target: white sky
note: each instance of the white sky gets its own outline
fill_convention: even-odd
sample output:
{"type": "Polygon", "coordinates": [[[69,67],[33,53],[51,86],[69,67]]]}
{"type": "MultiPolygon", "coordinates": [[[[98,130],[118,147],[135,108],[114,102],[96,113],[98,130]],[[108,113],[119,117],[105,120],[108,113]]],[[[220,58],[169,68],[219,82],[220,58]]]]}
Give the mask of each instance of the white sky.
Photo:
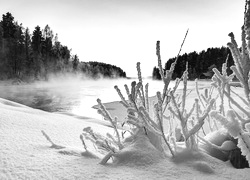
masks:
{"type": "Polygon", "coordinates": [[[246,0],[17,0],[0,0],[0,15],[10,12],[18,22],[29,28],[32,34],[34,27],[38,25],[43,29],[47,23],[51,27],[54,33],[58,33],[60,42],[72,49],[73,53],[78,55],[81,61],[98,61],[113,64],[122,68],[127,74],[127,76],[136,76],[136,62],[140,61],[142,65],[142,76],[148,76],[152,74],[153,66],[157,66],[157,59],[155,51],[157,39],[161,41],[161,52],[163,64],[170,58],[176,56],[178,52],[187,29],[189,28],[189,33],[183,48],[182,53],[195,51],[199,52],[210,47],[218,47],[225,46],[229,40],[228,33],[234,32],[239,44],[240,36],[240,30],[243,23],[244,5],[246,0]]]}

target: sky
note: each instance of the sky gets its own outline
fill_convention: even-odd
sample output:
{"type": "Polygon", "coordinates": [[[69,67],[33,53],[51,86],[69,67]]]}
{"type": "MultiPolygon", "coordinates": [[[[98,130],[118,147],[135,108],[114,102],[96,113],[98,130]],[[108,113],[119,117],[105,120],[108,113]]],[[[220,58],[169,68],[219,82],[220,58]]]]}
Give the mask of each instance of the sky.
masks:
{"type": "Polygon", "coordinates": [[[157,66],[156,45],[156,41],[161,40],[161,53],[163,64],[170,58],[175,57],[178,53],[187,29],[189,29],[188,35],[182,50],[181,54],[195,51],[199,52],[210,47],[218,47],[225,46],[229,40],[228,33],[233,32],[239,45],[240,41],[241,27],[243,25],[244,9],[245,0],[0,0],[0,13],[3,14],[10,12],[18,23],[22,23],[24,28],[28,27],[31,33],[38,24],[42,29],[48,24],[56,35],[56,32],[61,43],[72,49],[72,54],[78,54],[80,61],[97,61],[112,64],[122,68],[126,72],[128,77],[135,77],[137,73],[136,70],[136,62],[141,62],[142,76],[148,76],[152,75],[153,66],[157,66]]]}

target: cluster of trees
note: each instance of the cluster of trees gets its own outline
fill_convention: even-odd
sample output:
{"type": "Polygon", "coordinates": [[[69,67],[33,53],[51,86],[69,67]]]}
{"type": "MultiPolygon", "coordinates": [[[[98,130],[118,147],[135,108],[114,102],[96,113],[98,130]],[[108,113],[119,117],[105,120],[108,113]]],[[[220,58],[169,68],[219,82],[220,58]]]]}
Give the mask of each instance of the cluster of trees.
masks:
{"type": "Polygon", "coordinates": [[[121,69],[110,65],[95,62],[85,63],[81,63],[77,55],[72,55],[70,49],[66,46],[61,44],[58,40],[58,34],[54,35],[52,30],[47,24],[42,30],[40,26],[36,26],[31,34],[29,28],[25,28],[15,20],[11,13],[8,12],[2,16],[0,23],[0,79],[9,79],[13,78],[24,79],[48,79],[48,75],[52,73],[74,73],[81,70],[90,74],[93,72],[94,77],[96,73],[105,73],[105,77],[107,76],[114,77],[112,73],[114,69],[118,76],[126,77],[126,74],[121,69]]]}
{"type": "Polygon", "coordinates": [[[88,62],[81,62],[81,71],[93,78],[106,77],[116,78],[119,77],[126,77],[126,73],[120,68],[116,66],[104,63],[92,61],[88,62]]]}
{"type": "MultiPolygon", "coordinates": [[[[210,79],[213,75],[213,71],[211,69],[216,68],[221,71],[222,65],[226,60],[228,56],[227,64],[228,62],[227,66],[229,67],[234,64],[232,56],[230,51],[229,48],[223,47],[219,48],[208,48],[206,51],[204,50],[199,53],[195,52],[195,51],[187,54],[187,53],[184,54],[179,56],[175,67],[174,72],[172,77],[173,79],[181,77],[186,68],[186,64],[188,63],[188,67],[189,79],[192,80],[197,79],[195,78],[202,79],[210,79]]],[[[153,69],[152,78],[157,80],[161,79],[161,78],[158,67],[154,67],[153,69]]],[[[170,69],[171,64],[175,61],[176,57],[169,59],[165,64],[164,72],[165,71],[169,69],[170,69]]],[[[231,73],[231,70],[229,68],[227,69],[228,73],[231,73]]]]}

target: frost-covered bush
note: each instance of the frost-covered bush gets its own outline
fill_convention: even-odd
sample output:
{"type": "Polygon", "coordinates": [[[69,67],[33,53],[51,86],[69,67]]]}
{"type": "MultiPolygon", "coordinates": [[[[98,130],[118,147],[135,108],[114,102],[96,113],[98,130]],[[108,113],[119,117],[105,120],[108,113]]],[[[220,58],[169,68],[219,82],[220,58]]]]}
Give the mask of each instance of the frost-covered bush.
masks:
{"type": "Polygon", "coordinates": [[[97,147],[101,151],[106,151],[106,154],[100,164],[104,164],[112,157],[122,157],[121,154],[125,154],[123,153],[128,151],[125,149],[139,143],[141,148],[144,144],[147,148],[142,148],[145,152],[151,149],[152,153],[153,151],[157,157],[163,157],[167,154],[165,153],[166,145],[174,157],[174,153],[164,132],[163,125],[163,117],[164,119],[163,110],[163,100],[167,97],[161,96],[160,92],[157,93],[158,101],[154,106],[154,117],[151,116],[149,112],[150,106],[149,107],[148,88],[148,83],[144,87],[141,75],[140,63],[137,63],[137,67],[138,75],[139,82],[132,81],[130,90],[126,84],[125,88],[127,95],[127,101],[117,86],[115,88],[121,99],[121,103],[126,107],[127,111],[127,120],[124,122],[118,121],[117,117],[113,118],[102,103],[100,99],[97,100],[99,107],[98,113],[100,113],[104,118],[104,119],[109,121],[115,131],[115,135],[107,134],[106,137],[97,134],[93,132],[91,128],[86,128],[82,131],[84,131],[83,136],[87,139],[91,140],[97,147]],[[129,137],[124,138],[125,131],[129,133],[129,137]],[[141,144],[137,141],[141,141],[145,141],[141,144]]]}
{"type": "Polygon", "coordinates": [[[193,106],[190,110],[186,110],[187,87],[188,73],[187,68],[181,79],[177,79],[173,88],[169,87],[174,69],[179,55],[177,56],[176,60],[171,66],[169,70],[163,71],[160,52],[160,42],[157,40],[156,48],[156,52],[158,59],[158,64],[164,85],[163,92],[158,91],[156,94],[157,101],[153,106],[149,106],[148,87],[148,83],[144,86],[141,73],[140,63],[137,62],[138,82],[134,81],[131,84],[131,89],[126,84],[125,87],[127,98],[125,98],[118,86],[114,86],[121,99],[121,103],[127,110],[127,116],[126,121],[118,121],[117,117],[112,117],[103,104],[100,99],[97,100],[99,107],[98,113],[102,115],[104,119],[109,121],[114,130],[115,135],[108,134],[105,136],[95,133],[90,127],[84,128],[81,138],[84,143],[83,137],[93,142],[97,148],[99,152],[104,153],[104,157],[100,164],[104,164],[112,157],[118,159],[123,152],[136,144],[142,144],[137,142],[143,140],[145,145],[149,146],[151,148],[142,148],[145,153],[149,149],[151,149],[155,153],[157,157],[166,157],[170,155],[174,157],[177,152],[177,146],[176,141],[183,140],[187,149],[194,150],[198,150],[198,136],[195,136],[203,126],[204,122],[213,106],[215,101],[216,100],[210,97],[206,99],[206,103],[203,108],[200,107],[198,99],[195,99],[193,106]],[[181,81],[183,81],[184,86],[181,97],[176,91],[181,81]],[[129,133],[126,138],[124,136],[125,132],[129,133]],[[173,126],[174,123],[176,127],[173,126]]]}
{"type": "Polygon", "coordinates": [[[244,17],[244,24],[242,28],[242,41],[241,50],[239,49],[237,44],[233,33],[230,33],[231,42],[228,43],[228,47],[229,47],[232,54],[235,65],[230,67],[233,72],[234,73],[228,76],[226,72],[226,63],[224,63],[222,69],[222,74],[215,68],[213,70],[215,74],[212,79],[213,83],[211,84],[218,90],[221,101],[218,111],[213,111],[209,114],[212,118],[217,120],[227,129],[229,133],[233,138],[237,139],[237,145],[240,149],[242,154],[250,165],[250,135],[249,131],[250,115],[250,5],[250,1],[248,0],[246,2],[246,7],[244,17]],[[231,86],[235,86],[235,82],[231,82],[235,75],[238,80],[240,85],[244,90],[245,97],[239,97],[242,102],[237,102],[231,95],[232,93],[237,94],[232,91],[231,86]],[[224,107],[224,96],[228,99],[228,103],[230,109],[226,111],[224,107]]]}
{"type": "MultiPolygon", "coordinates": [[[[156,49],[156,53],[158,60],[158,65],[164,86],[163,90],[156,93],[156,103],[152,106],[149,105],[149,99],[148,95],[149,83],[144,86],[141,73],[140,64],[137,62],[138,82],[133,81],[130,88],[125,84],[126,98],[121,92],[118,86],[114,86],[121,99],[121,104],[127,109],[127,117],[125,121],[119,121],[117,117],[112,117],[103,104],[100,99],[97,100],[99,107],[98,113],[102,115],[105,120],[109,121],[114,130],[114,135],[109,133],[104,136],[93,131],[90,127],[84,128],[81,137],[84,147],[87,151],[85,140],[90,140],[95,146],[98,151],[104,155],[101,164],[105,164],[111,158],[117,163],[127,161],[132,161],[139,158],[141,162],[147,162],[151,163],[155,160],[170,156],[174,157],[179,155],[178,141],[183,141],[187,150],[194,151],[198,151],[200,141],[208,145],[208,147],[215,149],[223,153],[228,152],[232,154],[236,148],[236,142],[246,160],[250,163],[250,11],[249,7],[250,1],[246,0],[245,22],[242,31],[242,46],[240,51],[232,33],[230,33],[231,41],[228,45],[233,56],[235,66],[230,67],[234,73],[227,75],[226,66],[225,62],[223,65],[221,74],[216,68],[213,69],[214,73],[210,90],[206,89],[204,93],[200,93],[196,79],[196,89],[197,95],[191,108],[186,108],[186,102],[188,94],[187,86],[188,78],[188,64],[186,70],[181,78],[176,80],[173,88],[169,87],[177,60],[186,37],[186,35],[176,59],[171,65],[170,70],[163,71],[160,52],[160,42],[157,40],[156,49]],[[216,145],[200,135],[200,131],[203,127],[206,119],[211,132],[216,132],[219,128],[218,122],[226,129],[230,137],[224,140],[220,145],[216,145]],[[235,75],[244,91],[245,97],[239,97],[242,102],[237,102],[232,94],[237,95],[230,87],[236,84],[233,80],[235,75]],[[177,88],[182,81],[183,83],[183,89],[182,93],[177,93],[177,88]],[[217,97],[212,96],[214,88],[218,91],[217,97]],[[225,105],[225,99],[228,99],[229,110],[225,105]]],[[[216,157],[220,159],[224,158],[216,157]]]]}

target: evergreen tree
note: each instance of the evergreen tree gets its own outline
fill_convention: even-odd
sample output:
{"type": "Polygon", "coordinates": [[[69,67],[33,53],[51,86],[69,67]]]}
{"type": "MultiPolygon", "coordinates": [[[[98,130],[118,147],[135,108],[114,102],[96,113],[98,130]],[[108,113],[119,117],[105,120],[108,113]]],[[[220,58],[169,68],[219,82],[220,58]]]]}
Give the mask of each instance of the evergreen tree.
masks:
{"type": "Polygon", "coordinates": [[[25,31],[25,65],[26,69],[25,70],[25,74],[29,76],[30,74],[31,76],[30,72],[32,67],[32,60],[30,56],[31,52],[31,38],[30,33],[28,28],[26,28],[25,31]]]}
{"type": "Polygon", "coordinates": [[[13,74],[13,63],[15,56],[14,58],[14,53],[10,51],[14,48],[15,40],[15,34],[16,28],[14,20],[14,18],[11,13],[7,12],[6,15],[3,14],[1,23],[3,36],[2,45],[2,52],[4,53],[2,61],[2,68],[3,74],[4,74],[8,77],[12,76],[13,74]]]}
{"type": "Polygon", "coordinates": [[[72,61],[73,67],[73,71],[76,72],[77,70],[78,65],[79,63],[79,59],[77,55],[74,55],[73,62],[72,61]]]}
{"type": "Polygon", "coordinates": [[[35,77],[36,79],[40,78],[37,76],[40,75],[41,71],[42,63],[42,43],[43,41],[42,32],[39,26],[36,26],[34,31],[33,32],[32,36],[32,40],[31,44],[33,55],[34,69],[35,77]]]}
{"type": "Polygon", "coordinates": [[[159,68],[155,67],[153,68],[152,79],[155,80],[161,80],[161,76],[160,73],[159,68]]]}
{"type": "Polygon", "coordinates": [[[14,38],[12,50],[14,51],[13,56],[13,67],[12,65],[13,72],[15,77],[20,78],[21,75],[25,65],[25,34],[24,34],[22,25],[23,24],[19,25],[17,23],[15,24],[16,30],[14,36],[14,38]]]}
{"type": "Polygon", "coordinates": [[[53,32],[49,26],[47,25],[46,25],[43,31],[43,35],[42,50],[43,61],[45,74],[44,75],[46,80],[47,78],[48,72],[49,70],[50,62],[52,54],[52,50],[53,44],[52,45],[53,36],[53,32]]]}
{"type": "Polygon", "coordinates": [[[2,79],[4,73],[4,69],[3,67],[5,66],[4,59],[4,54],[5,56],[4,49],[4,42],[3,33],[2,22],[0,22],[0,69],[1,67],[0,75],[0,79],[2,79]]]}
{"type": "Polygon", "coordinates": [[[11,13],[7,12],[5,16],[4,13],[2,17],[2,21],[1,25],[2,23],[3,32],[3,36],[5,39],[14,38],[15,30],[16,32],[16,27],[14,22],[14,18],[11,13]]]}

